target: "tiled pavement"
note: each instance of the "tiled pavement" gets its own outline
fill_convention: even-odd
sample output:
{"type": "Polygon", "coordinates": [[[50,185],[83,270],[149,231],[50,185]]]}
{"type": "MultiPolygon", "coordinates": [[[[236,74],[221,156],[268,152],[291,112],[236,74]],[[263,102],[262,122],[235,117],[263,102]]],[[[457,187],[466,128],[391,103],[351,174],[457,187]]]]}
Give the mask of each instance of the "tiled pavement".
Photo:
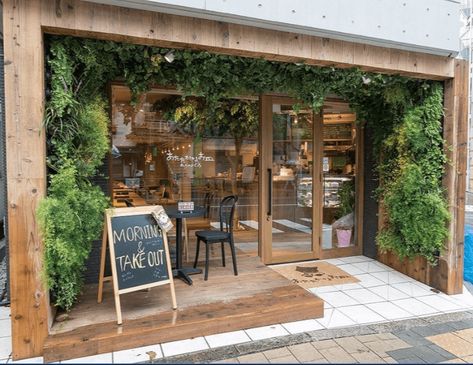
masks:
{"type": "MultiPolygon", "coordinates": [[[[387,328],[400,320],[409,319],[422,322],[424,317],[471,310],[473,306],[473,296],[465,288],[463,294],[448,296],[408,277],[372,259],[362,256],[355,256],[325,261],[335,265],[358,278],[360,282],[353,284],[337,285],[308,289],[325,300],[324,318],[320,318],[261,327],[160,344],[77,359],[63,362],[128,363],[164,359],[193,352],[206,351],[218,354],[229,346],[236,346],[240,349],[251,348],[265,339],[273,344],[279,344],[279,339],[304,337],[308,332],[320,334],[327,331],[339,329],[344,333],[350,330],[362,335],[359,329],[371,325],[385,326],[387,328]]],[[[0,363],[13,362],[9,359],[11,348],[9,309],[0,307],[0,363]]],[[[372,363],[376,359],[371,352],[358,351],[351,353],[345,351],[348,355],[343,354],[347,359],[368,362],[368,357],[372,358],[372,363]]],[[[339,355],[333,347],[318,352],[328,361],[339,355]]],[[[423,339],[427,344],[440,346],[452,339],[439,337],[428,340],[423,339]]],[[[469,337],[464,333],[457,335],[459,343],[465,344],[469,337]]],[[[267,356],[263,354],[255,355],[253,350],[248,358],[252,361],[252,356],[267,356]]],[[[29,361],[42,362],[42,358],[36,358],[29,361]]],[[[428,332],[427,336],[440,334],[428,332]]],[[[414,338],[422,342],[418,337],[424,334],[420,334],[414,338]]],[[[443,333],[449,332],[448,325],[443,333]]],[[[452,351],[461,358],[462,354],[452,351]]],[[[403,351],[401,356],[407,356],[403,351]]]]}
{"type": "Polygon", "coordinates": [[[473,311],[438,315],[429,317],[396,321],[384,324],[375,324],[346,328],[316,331],[236,345],[198,352],[192,354],[158,359],[154,363],[328,363],[399,363],[403,364],[444,363],[473,363],[473,311]]]}

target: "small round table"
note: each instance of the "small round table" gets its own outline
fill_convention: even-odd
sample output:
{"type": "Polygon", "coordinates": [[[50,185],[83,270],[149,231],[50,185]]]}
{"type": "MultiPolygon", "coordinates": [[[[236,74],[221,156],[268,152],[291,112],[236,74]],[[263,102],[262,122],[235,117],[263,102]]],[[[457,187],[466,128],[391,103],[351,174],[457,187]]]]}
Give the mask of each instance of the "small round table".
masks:
{"type": "Polygon", "coordinates": [[[191,267],[182,267],[182,219],[185,218],[200,217],[205,215],[205,207],[201,206],[195,206],[193,211],[179,211],[176,204],[172,206],[168,206],[164,208],[168,216],[176,219],[176,266],[174,271],[173,269],[173,276],[178,278],[182,280],[188,284],[188,285],[192,285],[192,280],[188,275],[198,274],[202,273],[202,270],[191,267]]]}

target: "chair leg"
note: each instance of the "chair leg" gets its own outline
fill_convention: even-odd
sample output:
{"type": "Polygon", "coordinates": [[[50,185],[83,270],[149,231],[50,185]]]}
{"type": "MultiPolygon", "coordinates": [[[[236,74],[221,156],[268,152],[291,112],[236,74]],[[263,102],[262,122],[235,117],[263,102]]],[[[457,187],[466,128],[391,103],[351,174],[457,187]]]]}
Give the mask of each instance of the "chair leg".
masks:
{"type": "Polygon", "coordinates": [[[200,240],[199,238],[197,239],[196,254],[195,259],[193,267],[196,268],[198,262],[199,254],[200,244],[200,240]]]}
{"type": "Polygon", "coordinates": [[[221,246],[222,262],[224,268],[226,266],[225,261],[225,254],[224,241],[221,242],[221,246]]]}
{"type": "Polygon", "coordinates": [[[205,268],[205,272],[204,279],[206,282],[208,278],[209,264],[209,245],[206,241],[205,245],[206,249],[206,255],[205,268]]]}
{"type": "Polygon", "coordinates": [[[237,276],[238,274],[236,258],[235,246],[234,245],[233,238],[231,238],[229,242],[230,244],[232,256],[233,265],[234,271],[234,275],[237,276]]]}

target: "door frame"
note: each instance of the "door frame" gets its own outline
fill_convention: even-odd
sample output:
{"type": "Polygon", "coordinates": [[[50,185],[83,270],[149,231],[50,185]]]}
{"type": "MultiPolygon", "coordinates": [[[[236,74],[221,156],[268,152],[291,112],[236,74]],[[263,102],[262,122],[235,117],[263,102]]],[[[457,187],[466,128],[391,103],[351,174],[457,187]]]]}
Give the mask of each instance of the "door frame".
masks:
{"type": "Polygon", "coordinates": [[[259,202],[258,217],[259,221],[258,242],[258,252],[264,264],[270,264],[319,259],[321,254],[322,216],[322,181],[323,177],[321,166],[323,147],[322,125],[323,120],[322,113],[314,114],[312,136],[312,156],[313,162],[312,183],[312,194],[313,198],[312,211],[312,250],[308,252],[280,255],[274,255],[272,249],[272,213],[271,207],[272,201],[271,191],[273,182],[272,178],[273,120],[272,116],[273,110],[273,103],[290,104],[296,104],[296,100],[285,96],[270,94],[262,94],[259,99],[260,107],[260,118],[258,138],[259,142],[259,163],[258,196],[259,202]]]}

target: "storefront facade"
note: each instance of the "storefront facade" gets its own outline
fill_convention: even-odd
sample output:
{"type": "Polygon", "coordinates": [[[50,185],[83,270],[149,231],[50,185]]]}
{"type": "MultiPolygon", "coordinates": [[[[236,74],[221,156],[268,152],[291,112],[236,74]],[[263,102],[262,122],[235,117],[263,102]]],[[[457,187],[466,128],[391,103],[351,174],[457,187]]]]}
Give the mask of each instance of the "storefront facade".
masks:
{"type": "MultiPolygon", "coordinates": [[[[160,89],[158,85],[142,99],[140,112],[128,121],[126,109],[130,102],[130,92],[120,84],[110,85],[113,152],[110,159],[110,189],[115,207],[123,205],[127,200],[138,206],[142,200],[159,204],[181,200],[192,200],[204,205],[211,193],[209,206],[211,222],[219,199],[231,193],[240,195],[237,217],[240,235],[248,250],[256,250],[265,264],[361,254],[370,248],[366,237],[377,221],[376,212],[367,210],[367,189],[364,145],[365,132],[355,124],[356,116],[346,102],[334,96],[327,99],[320,113],[293,109],[294,101],[283,95],[242,96],[238,99],[255,105],[260,114],[257,122],[241,135],[237,136],[211,129],[198,135],[178,128],[163,117],[159,101],[179,95],[176,91],[160,89]],[[342,189],[347,189],[356,200],[345,204],[353,210],[340,214],[342,189]],[[127,190],[138,188],[140,194],[129,197],[127,190]]],[[[430,269],[422,259],[402,263],[392,255],[379,256],[382,261],[449,294],[461,292],[464,200],[466,157],[467,70],[464,63],[447,56],[414,52],[235,24],[71,0],[66,2],[25,0],[19,3],[6,1],[4,5],[7,154],[11,294],[14,358],[22,358],[41,354],[52,318],[47,292],[41,280],[42,245],[35,218],[35,207],[46,191],[46,150],[42,123],[44,107],[44,34],[70,35],[176,48],[191,48],[226,54],[265,58],[270,60],[346,68],[353,66],[369,71],[445,81],[445,99],[444,138],[451,147],[447,153],[451,163],[447,165],[444,181],[452,218],[447,249],[438,266],[430,269]]]]}

